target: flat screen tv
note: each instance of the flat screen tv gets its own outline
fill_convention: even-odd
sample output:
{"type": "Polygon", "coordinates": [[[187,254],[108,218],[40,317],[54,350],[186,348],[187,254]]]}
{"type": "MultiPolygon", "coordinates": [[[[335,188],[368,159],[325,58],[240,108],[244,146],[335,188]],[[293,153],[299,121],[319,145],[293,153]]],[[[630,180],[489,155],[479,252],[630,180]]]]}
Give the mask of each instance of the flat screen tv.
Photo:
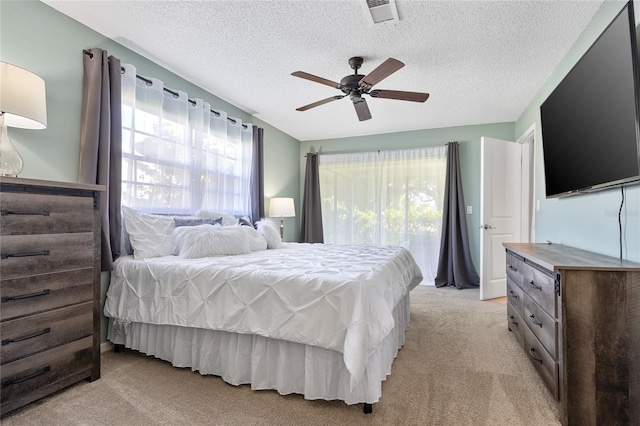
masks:
{"type": "Polygon", "coordinates": [[[629,2],[553,91],[540,107],[546,193],[547,198],[559,197],[610,188],[616,186],[640,183],[640,100],[639,87],[640,81],[636,31],[632,1],[629,2]]]}

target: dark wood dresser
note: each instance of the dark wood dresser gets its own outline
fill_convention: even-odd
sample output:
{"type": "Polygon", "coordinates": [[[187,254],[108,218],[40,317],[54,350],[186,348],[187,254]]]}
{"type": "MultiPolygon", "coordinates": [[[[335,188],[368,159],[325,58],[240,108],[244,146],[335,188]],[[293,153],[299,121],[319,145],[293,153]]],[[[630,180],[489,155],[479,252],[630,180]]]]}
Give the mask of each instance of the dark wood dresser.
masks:
{"type": "Polygon", "coordinates": [[[0,337],[1,415],[84,379],[95,380],[100,377],[100,233],[99,207],[101,186],[0,177],[0,337]]]}
{"type": "Polygon", "coordinates": [[[507,280],[507,312],[509,329],[528,355],[547,387],[558,402],[563,425],[640,425],[640,264],[561,245],[506,243],[507,280]]]}

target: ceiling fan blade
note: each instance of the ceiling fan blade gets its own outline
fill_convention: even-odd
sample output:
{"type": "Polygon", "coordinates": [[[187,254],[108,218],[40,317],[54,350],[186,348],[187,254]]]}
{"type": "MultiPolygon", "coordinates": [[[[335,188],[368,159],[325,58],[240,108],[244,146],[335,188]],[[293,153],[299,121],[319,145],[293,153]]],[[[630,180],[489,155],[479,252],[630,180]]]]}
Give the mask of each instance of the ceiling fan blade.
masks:
{"type": "Polygon", "coordinates": [[[425,102],[429,97],[429,93],[413,92],[402,91],[388,90],[373,90],[367,94],[375,98],[382,98],[418,102],[425,102]]]}
{"type": "Polygon", "coordinates": [[[343,86],[339,83],[320,77],[304,72],[300,71],[296,71],[290,75],[305,79],[322,84],[324,84],[336,88],[341,89],[343,86]]]}
{"type": "Polygon", "coordinates": [[[361,79],[359,83],[360,87],[361,87],[367,90],[382,80],[398,70],[404,66],[405,64],[393,58],[388,58],[388,59],[371,72],[361,79]]]}
{"type": "Polygon", "coordinates": [[[341,99],[347,95],[336,95],[310,104],[302,107],[296,108],[297,111],[304,111],[330,102],[341,99]]]}
{"type": "Polygon", "coordinates": [[[355,101],[353,102],[359,121],[364,121],[372,118],[370,111],[365,99],[363,98],[358,98],[361,100],[355,101]]]}

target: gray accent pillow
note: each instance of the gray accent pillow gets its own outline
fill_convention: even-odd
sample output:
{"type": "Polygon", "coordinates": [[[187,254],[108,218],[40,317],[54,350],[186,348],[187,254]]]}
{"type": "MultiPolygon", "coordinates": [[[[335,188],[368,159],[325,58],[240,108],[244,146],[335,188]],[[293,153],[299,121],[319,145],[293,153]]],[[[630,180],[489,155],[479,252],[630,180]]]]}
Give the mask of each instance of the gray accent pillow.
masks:
{"type": "Polygon", "coordinates": [[[251,219],[247,216],[236,216],[237,220],[237,224],[243,226],[248,226],[253,228],[255,226],[251,223],[251,219]]]}
{"type": "Polygon", "coordinates": [[[208,224],[209,225],[222,225],[222,217],[216,218],[184,218],[174,217],[175,227],[190,226],[196,226],[208,224]]]}

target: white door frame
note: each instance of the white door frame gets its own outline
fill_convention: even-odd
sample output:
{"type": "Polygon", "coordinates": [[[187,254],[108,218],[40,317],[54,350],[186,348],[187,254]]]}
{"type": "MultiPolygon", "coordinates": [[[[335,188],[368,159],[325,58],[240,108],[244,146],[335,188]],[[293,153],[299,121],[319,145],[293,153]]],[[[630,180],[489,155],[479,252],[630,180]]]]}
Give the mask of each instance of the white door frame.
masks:
{"type": "Polygon", "coordinates": [[[522,227],[521,236],[522,242],[534,242],[535,238],[535,151],[536,127],[534,122],[516,141],[522,145],[522,169],[521,173],[522,191],[522,227]]]}

